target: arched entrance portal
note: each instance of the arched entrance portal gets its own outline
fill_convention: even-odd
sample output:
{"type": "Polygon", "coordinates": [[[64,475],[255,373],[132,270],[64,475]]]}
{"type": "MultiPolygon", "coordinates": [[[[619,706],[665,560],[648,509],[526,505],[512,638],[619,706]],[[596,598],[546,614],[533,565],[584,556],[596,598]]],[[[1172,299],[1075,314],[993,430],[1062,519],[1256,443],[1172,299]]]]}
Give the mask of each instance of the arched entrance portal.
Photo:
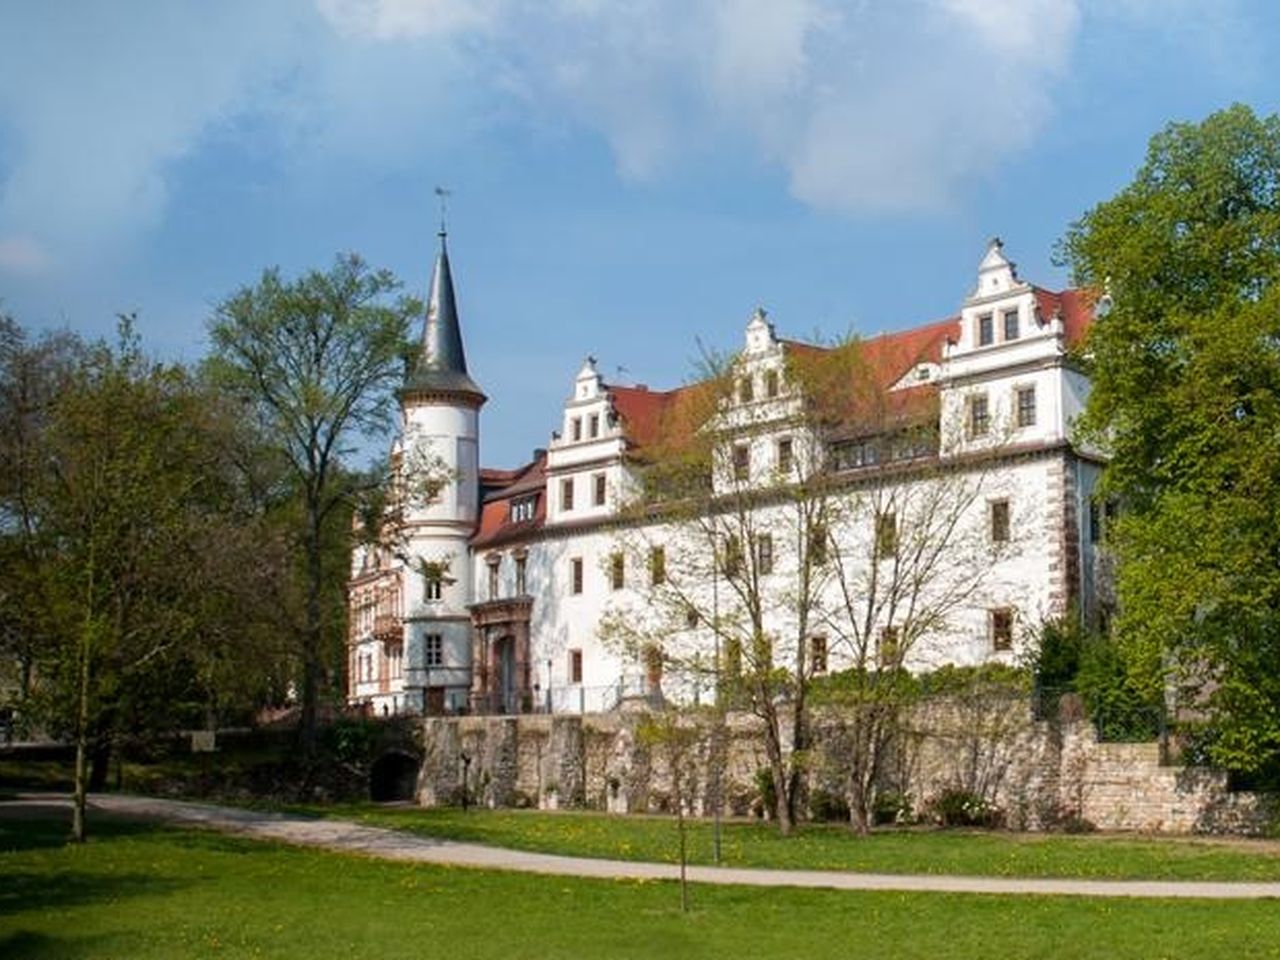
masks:
{"type": "Polygon", "coordinates": [[[529,626],[532,604],[532,597],[522,596],[476,604],[471,607],[473,630],[473,658],[471,708],[476,713],[518,714],[533,709],[534,701],[531,679],[529,626]]]}
{"type": "Polygon", "coordinates": [[[420,760],[407,752],[397,750],[387,752],[378,758],[373,765],[370,775],[370,798],[376,802],[411,801],[415,799],[420,760]]]}

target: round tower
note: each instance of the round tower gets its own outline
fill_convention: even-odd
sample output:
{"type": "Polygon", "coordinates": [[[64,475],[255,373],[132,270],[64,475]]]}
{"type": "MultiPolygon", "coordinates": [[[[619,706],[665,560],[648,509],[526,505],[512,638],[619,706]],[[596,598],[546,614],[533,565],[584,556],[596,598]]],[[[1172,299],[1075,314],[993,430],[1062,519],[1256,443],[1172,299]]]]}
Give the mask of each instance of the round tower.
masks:
{"type": "Polygon", "coordinates": [[[470,681],[471,620],[467,607],[473,597],[468,546],[479,512],[479,411],[487,398],[468,374],[444,229],[431,281],[420,350],[399,392],[403,431],[396,469],[403,512],[403,543],[407,564],[405,575],[405,695],[408,708],[433,713],[465,707],[470,681]]]}

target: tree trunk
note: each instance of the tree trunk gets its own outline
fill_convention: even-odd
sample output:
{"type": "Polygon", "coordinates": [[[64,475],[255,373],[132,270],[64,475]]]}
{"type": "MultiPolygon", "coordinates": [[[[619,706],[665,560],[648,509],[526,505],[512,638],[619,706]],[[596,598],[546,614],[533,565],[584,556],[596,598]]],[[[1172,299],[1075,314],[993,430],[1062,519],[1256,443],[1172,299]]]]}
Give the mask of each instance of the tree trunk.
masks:
{"type": "Polygon", "coordinates": [[[770,704],[764,712],[766,731],[765,744],[771,779],[774,789],[774,811],[780,836],[788,836],[792,833],[793,823],[785,764],[782,752],[781,733],[776,710],[770,704]]]}
{"type": "Polygon", "coordinates": [[[320,600],[323,577],[322,563],[321,522],[319,505],[312,496],[307,504],[308,518],[307,538],[305,544],[307,573],[305,619],[303,630],[303,683],[299,737],[304,760],[308,763],[315,758],[317,741],[317,708],[320,682],[322,634],[320,600]]]}
{"type": "Polygon", "coordinates": [[[86,819],[87,797],[87,772],[89,729],[89,693],[90,671],[91,615],[87,615],[81,638],[78,669],[78,700],[77,711],[72,836],[74,842],[83,843],[87,837],[86,819]]]}

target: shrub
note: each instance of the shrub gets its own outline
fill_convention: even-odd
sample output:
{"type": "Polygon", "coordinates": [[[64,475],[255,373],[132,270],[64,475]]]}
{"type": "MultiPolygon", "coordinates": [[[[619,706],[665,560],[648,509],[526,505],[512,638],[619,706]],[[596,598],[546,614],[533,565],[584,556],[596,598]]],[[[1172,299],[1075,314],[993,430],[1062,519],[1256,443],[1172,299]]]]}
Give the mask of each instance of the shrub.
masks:
{"type": "Polygon", "coordinates": [[[874,825],[903,824],[913,822],[913,802],[910,794],[892,790],[887,790],[877,793],[873,806],[872,817],[874,825]]]}
{"type": "Polygon", "coordinates": [[[850,809],[848,803],[841,795],[819,788],[811,791],[809,799],[809,810],[811,819],[820,822],[838,822],[847,821],[850,816],[850,809]]]}
{"type": "Polygon", "coordinates": [[[999,826],[1003,820],[1003,812],[984,798],[968,790],[953,788],[943,791],[932,799],[927,808],[935,822],[944,827],[974,827],[993,828],[999,826]]]}
{"type": "Polygon", "coordinates": [[[761,817],[772,818],[777,808],[775,790],[771,772],[766,768],[761,768],[756,771],[755,778],[761,817]]]}

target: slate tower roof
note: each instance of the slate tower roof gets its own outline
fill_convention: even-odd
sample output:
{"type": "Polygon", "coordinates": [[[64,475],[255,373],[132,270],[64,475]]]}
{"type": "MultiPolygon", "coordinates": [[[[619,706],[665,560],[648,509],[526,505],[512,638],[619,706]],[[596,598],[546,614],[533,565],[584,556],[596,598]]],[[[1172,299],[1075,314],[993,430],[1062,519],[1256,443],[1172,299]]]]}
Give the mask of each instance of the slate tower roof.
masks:
{"type": "Polygon", "coordinates": [[[442,230],[440,234],[440,248],[433,270],[420,350],[401,390],[402,395],[420,393],[448,393],[464,395],[482,403],[487,398],[468,374],[447,247],[446,233],[442,230]]]}

